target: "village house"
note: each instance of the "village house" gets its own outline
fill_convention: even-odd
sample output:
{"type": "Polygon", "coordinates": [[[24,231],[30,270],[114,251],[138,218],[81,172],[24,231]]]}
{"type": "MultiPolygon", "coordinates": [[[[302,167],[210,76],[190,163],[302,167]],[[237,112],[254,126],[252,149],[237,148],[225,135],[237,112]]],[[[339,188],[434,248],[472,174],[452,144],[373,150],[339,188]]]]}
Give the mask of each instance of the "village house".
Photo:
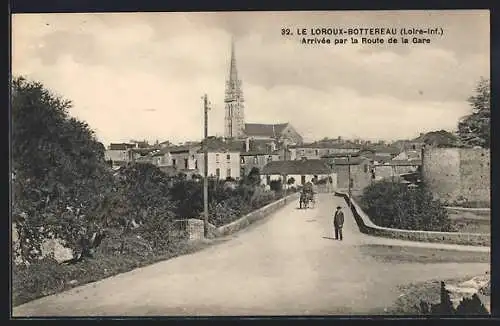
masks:
{"type": "MultiPolygon", "coordinates": [[[[208,164],[207,175],[210,177],[215,177],[218,179],[225,179],[230,178],[235,179],[239,179],[241,175],[240,168],[241,161],[240,154],[240,144],[228,142],[224,142],[217,139],[207,139],[209,140],[201,145],[205,145],[208,153],[208,164]]],[[[195,157],[197,164],[197,170],[199,174],[204,175],[204,157],[203,146],[196,153],[195,157]]]]}
{"type": "Polygon", "coordinates": [[[252,168],[256,168],[262,171],[263,167],[268,163],[272,161],[279,161],[279,153],[271,153],[259,151],[250,151],[248,152],[244,152],[240,153],[240,171],[241,177],[248,175],[252,169],[252,168]]]}
{"type": "Polygon", "coordinates": [[[105,160],[110,162],[114,167],[123,165],[134,160],[134,154],[131,149],[137,148],[137,144],[123,143],[111,143],[108,148],[105,152],[105,160]]]}
{"type": "Polygon", "coordinates": [[[351,185],[351,191],[360,192],[369,185],[371,184],[373,177],[373,171],[370,159],[362,156],[352,156],[348,158],[328,158],[324,160],[336,175],[337,179],[337,187],[345,190],[349,188],[349,178],[351,185]]]}
{"type": "Polygon", "coordinates": [[[284,184],[288,184],[289,179],[294,181],[289,186],[298,186],[314,180],[321,180],[335,188],[336,184],[336,176],[332,169],[327,165],[325,160],[312,159],[314,160],[306,159],[300,160],[278,161],[272,161],[265,165],[261,172],[261,182],[265,185],[270,185],[271,181],[280,180],[284,184]]]}
{"type": "Polygon", "coordinates": [[[179,173],[183,173],[189,176],[199,173],[199,162],[197,158],[197,154],[201,147],[198,143],[198,145],[185,145],[173,146],[164,150],[169,152],[168,156],[169,165],[176,169],[179,173]]]}
{"type": "Polygon", "coordinates": [[[413,161],[405,160],[390,160],[392,161],[382,164],[377,164],[373,165],[374,175],[374,180],[378,181],[384,179],[388,179],[395,180],[401,176],[410,173],[418,172],[422,164],[421,160],[411,160],[413,161]]]}

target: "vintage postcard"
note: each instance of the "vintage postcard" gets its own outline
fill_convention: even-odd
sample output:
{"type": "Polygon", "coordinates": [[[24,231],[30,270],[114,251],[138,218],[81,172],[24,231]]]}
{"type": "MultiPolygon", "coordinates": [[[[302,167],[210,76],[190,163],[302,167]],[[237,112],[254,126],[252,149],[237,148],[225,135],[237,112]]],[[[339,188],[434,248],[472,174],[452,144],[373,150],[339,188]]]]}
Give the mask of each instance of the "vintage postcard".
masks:
{"type": "Polygon", "coordinates": [[[13,317],[116,316],[193,316],[490,315],[490,11],[433,11],[223,12],[13,14],[12,23],[11,140],[12,301],[13,317]]]}

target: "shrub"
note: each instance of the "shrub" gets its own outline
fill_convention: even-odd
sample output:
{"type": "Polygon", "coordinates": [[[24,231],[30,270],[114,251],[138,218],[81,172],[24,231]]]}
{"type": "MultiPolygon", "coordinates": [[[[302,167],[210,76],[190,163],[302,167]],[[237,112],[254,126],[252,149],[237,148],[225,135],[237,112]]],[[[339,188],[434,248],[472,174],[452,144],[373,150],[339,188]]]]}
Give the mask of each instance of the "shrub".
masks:
{"type": "Polygon", "coordinates": [[[438,201],[433,199],[432,194],[424,184],[414,190],[409,189],[405,184],[393,183],[389,181],[380,181],[372,184],[365,189],[360,200],[360,204],[364,211],[368,214],[375,224],[386,227],[415,230],[442,231],[451,231],[451,224],[446,210],[438,201]]]}
{"type": "Polygon", "coordinates": [[[272,180],[270,183],[270,189],[276,192],[280,192],[283,188],[281,180],[272,180]]]}

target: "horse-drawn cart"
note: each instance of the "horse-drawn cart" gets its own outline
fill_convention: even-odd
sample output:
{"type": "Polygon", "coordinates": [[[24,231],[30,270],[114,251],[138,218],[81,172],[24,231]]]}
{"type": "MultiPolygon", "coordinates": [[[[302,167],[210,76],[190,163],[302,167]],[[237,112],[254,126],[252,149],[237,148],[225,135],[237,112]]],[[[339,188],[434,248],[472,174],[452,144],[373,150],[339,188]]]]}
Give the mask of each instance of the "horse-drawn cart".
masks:
{"type": "Polygon", "coordinates": [[[300,194],[299,203],[299,207],[300,209],[305,208],[309,208],[309,204],[313,204],[312,205],[313,208],[315,205],[315,192],[312,183],[308,182],[304,186],[300,194]]]}

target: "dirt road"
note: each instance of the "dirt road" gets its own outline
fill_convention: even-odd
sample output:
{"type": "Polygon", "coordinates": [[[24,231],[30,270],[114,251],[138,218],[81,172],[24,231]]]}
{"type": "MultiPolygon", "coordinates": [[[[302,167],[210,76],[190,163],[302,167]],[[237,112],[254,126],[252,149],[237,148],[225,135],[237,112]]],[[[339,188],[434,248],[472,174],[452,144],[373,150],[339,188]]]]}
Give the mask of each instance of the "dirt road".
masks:
{"type": "Polygon", "coordinates": [[[445,279],[480,274],[490,270],[489,263],[440,263],[436,264],[378,260],[360,248],[372,245],[385,251],[384,245],[412,247],[424,247],[451,250],[459,257],[462,250],[476,251],[478,255],[485,255],[490,249],[447,245],[414,243],[398,240],[374,238],[360,233],[343,200],[330,194],[321,194],[317,208],[299,211],[296,202],[291,203],[264,221],[232,236],[230,240],[193,254],[179,257],[73,289],[64,293],[47,297],[16,307],[13,311],[14,316],[134,316],[157,315],[265,315],[360,314],[380,311],[392,304],[399,294],[396,289],[397,285],[436,279],[445,279]],[[344,241],[332,240],[332,213],[336,205],[342,206],[346,215],[344,241]]]}

